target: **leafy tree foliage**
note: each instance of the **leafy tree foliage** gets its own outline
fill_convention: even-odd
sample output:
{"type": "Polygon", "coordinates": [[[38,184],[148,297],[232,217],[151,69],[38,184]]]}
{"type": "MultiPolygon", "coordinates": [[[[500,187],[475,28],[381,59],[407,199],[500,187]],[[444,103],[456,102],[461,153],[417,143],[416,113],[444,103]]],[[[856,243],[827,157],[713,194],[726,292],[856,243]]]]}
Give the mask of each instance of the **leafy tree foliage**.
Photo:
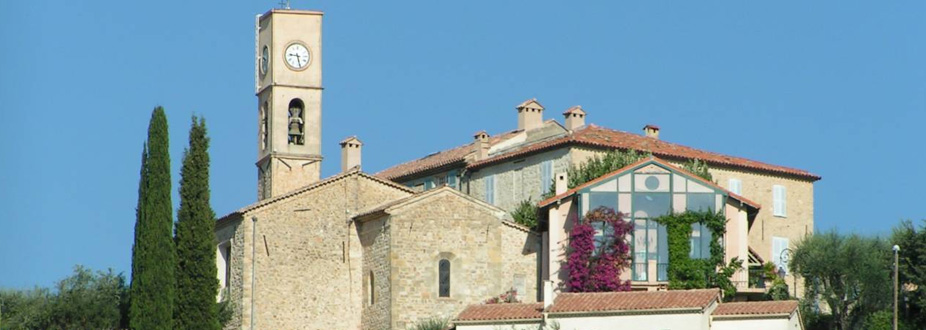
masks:
{"type": "Polygon", "coordinates": [[[184,154],[181,172],[180,191],[180,204],[176,226],[176,242],[178,266],[176,275],[177,279],[175,326],[179,329],[220,329],[218,317],[218,307],[215,302],[218,289],[216,262],[214,227],[215,215],[210,205],[208,137],[204,119],[193,117],[189,137],[189,145],[184,154]]]}
{"type": "Polygon", "coordinates": [[[891,263],[891,251],[887,243],[878,238],[867,238],[856,235],[845,236],[832,231],[809,236],[797,244],[789,266],[792,272],[798,273],[805,281],[805,300],[812,306],[824,303],[828,306],[832,316],[832,329],[856,329],[861,327],[868,316],[875,312],[890,308],[892,296],[891,263]]]}
{"type": "Polygon", "coordinates": [[[731,279],[735,272],[742,267],[742,261],[734,258],[727,263],[723,260],[724,252],[718,239],[711,239],[710,246],[710,259],[694,259],[690,257],[691,249],[690,240],[693,224],[702,224],[710,230],[713,238],[718,238],[723,236],[725,232],[727,219],[722,213],[691,211],[686,212],[667,215],[654,219],[659,223],[666,226],[668,249],[668,266],[667,270],[670,289],[696,289],[717,287],[723,289],[725,299],[731,299],[736,293],[736,289],[731,279]]]}
{"type": "Polygon", "coordinates": [[[539,209],[535,203],[529,198],[520,202],[515,210],[510,213],[515,222],[532,229],[532,230],[537,229],[539,209]]]}
{"type": "Polygon", "coordinates": [[[135,329],[171,329],[173,320],[175,289],[175,267],[171,266],[176,264],[176,253],[172,237],[173,225],[168,127],[166,116],[162,107],[155,107],[149,125],[145,157],[142,162],[138,209],[135,230],[135,241],[133,247],[133,257],[130,308],[130,328],[135,329]]]}
{"type": "Polygon", "coordinates": [[[125,312],[127,303],[127,289],[124,277],[120,274],[115,274],[110,270],[106,272],[94,272],[82,266],[75,266],[74,274],[56,283],[55,292],[46,288],[18,291],[0,291],[0,307],[3,318],[0,324],[0,329],[120,329],[126,326],[125,312]]]}
{"type": "Polygon", "coordinates": [[[684,164],[683,169],[704,179],[710,182],[714,182],[712,176],[709,171],[709,167],[707,163],[698,159],[690,160],[684,164]]]}
{"type": "Polygon", "coordinates": [[[621,282],[620,277],[622,270],[630,265],[630,248],[626,237],[632,230],[632,224],[624,220],[621,213],[615,212],[612,208],[600,207],[588,212],[581,221],[577,220],[570,233],[566,270],[568,273],[567,290],[571,292],[589,292],[626,291],[630,290],[630,281],[621,282]],[[603,233],[597,247],[595,242],[596,230],[592,225],[599,223],[603,233]]]}
{"type": "Polygon", "coordinates": [[[899,273],[899,282],[907,289],[901,289],[899,301],[900,315],[911,328],[926,329],[926,221],[918,228],[910,221],[903,221],[893,230],[892,242],[900,246],[898,257],[899,273]]]}

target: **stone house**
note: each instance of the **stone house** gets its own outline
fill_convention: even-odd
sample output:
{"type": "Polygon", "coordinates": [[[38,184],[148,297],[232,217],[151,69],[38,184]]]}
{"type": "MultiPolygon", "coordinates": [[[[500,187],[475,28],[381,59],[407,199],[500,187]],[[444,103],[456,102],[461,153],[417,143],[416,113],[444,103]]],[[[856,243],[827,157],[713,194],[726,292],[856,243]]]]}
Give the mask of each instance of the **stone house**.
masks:
{"type": "MultiPolygon", "coordinates": [[[[417,191],[430,189],[444,182],[465,193],[510,211],[524,200],[539,202],[552,190],[553,176],[610,150],[635,150],[648,153],[678,168],[690,160],[698,159],[707,163],[715,186],[754,202],[759,207],[749,220],[746,235],[747,264],[754,268],[769,260],[783,268],[791,248],[806,235],[813,232],[813,186],[822,177],[804,170],[701,150],[660,139],[660,128],[654,125],[645,125],[643,134],[635,134],[586,123],[588,112],[579,106],[572,107],[563,112],[563,125],[552,119],[543,120],[544,107],[534,98],[515,106],[518,126],[513,130],[491,136],[483,131],[476,133],[472,142],[382,170],[376,176],[403,184],[417,191]]],[[[761,293],[763,289],[755,288],[758,278],[739,278],[737,284],[741,292],[761,293]]],[[[785,277],[788,283],[802,285],[790,273],[785,277]]]]}

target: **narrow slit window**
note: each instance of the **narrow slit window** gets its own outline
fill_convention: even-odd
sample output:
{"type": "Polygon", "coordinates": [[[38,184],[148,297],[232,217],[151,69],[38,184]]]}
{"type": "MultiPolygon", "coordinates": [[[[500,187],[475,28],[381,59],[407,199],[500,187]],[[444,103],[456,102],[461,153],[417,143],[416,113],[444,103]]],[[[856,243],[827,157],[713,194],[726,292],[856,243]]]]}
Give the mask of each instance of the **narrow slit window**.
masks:
{"type": "Polygon", "coordinates": [[[439,262],[439,297],[450,297],[450,264],[449,260],[445,259],[441,259],[439,262]]]}

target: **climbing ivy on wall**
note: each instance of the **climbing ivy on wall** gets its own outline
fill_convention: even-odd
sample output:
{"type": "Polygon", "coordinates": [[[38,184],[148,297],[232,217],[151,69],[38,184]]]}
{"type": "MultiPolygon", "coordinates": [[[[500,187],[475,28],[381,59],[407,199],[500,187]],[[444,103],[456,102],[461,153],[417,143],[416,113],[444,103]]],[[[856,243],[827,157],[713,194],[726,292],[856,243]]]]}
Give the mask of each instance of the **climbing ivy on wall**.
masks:
{"type": "Polygon", "coordinates": [[[607,207],[600,207],[588,212],[582,220],[577,220],[570,234],[566,270],[569,277],[566,283],[568,292],[593,292],[626,291],[630,290],[630,280],[621,282],[620,277],[622,270],[630,266],[630,247],[627,241],[628,234],[632,231],[632,224],[624,220],[622,214],[607,207]],[[596,230],[592,224],[601,223],[604,232],[597,247],[595,243],[596,230]]]}
{"type": "Polygon", "coordinates": [[[666,227],[668,247],[668,276],[670,289],[693,289],[717,287],[722,289],[725,297],[732,298],[737,290],[730,279],[736,270],[742,266],[742,261],[735,257],[725,264],[723,249],[718,238],[724,236],[727,219],[722,213],[688,211],[667,215],[653,219],[666,227]],[[691,248],[689,243],[692,231],[692,225],[698,223],[704,225],[712,234],[712,239],[710,243],[710,259],[694,259],[690,258],[691,248]]]}
{"type": "Polygon", "coordinates": [[[683,169],[692,173],[710,182],[714,182],[712,176],[709,171],[708,163],[699,159],[692,159],[687,162],[683,165],[683,169]]]}

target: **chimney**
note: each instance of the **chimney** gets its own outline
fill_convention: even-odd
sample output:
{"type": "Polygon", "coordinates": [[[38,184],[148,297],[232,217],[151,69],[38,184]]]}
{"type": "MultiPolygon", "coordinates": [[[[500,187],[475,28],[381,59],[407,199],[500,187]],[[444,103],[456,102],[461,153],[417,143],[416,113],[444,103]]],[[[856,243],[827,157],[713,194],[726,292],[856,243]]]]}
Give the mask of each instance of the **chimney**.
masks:
{"type": "Polygon", "coordinates": [[[567,130],[573,131],[580,127],[585,126],[585,120],[586,112],[582,109],[580,105],[576,105],[566,110],[563,114],[565,118],[565,126],[567,130]]]}
{"type": "Polygon", "coordinates": [[[488,158],[489,144],[489,137],[485,130],[478,132],[474,134],[474,149],[475,161],[479,161],[488,158]]]}
{"type": "Polygon", "coordinates": [[[645,135],[645,136],[650,137],[655,139],[659,139],[659,133],[660,129],[657,125],[648,124],[643,128],[645,135]]]}
{"type": "Polygon", "coordinates": [[[553,281],[546,280],[548,281],[543,281],[543,307],[545,311],[553,304],[556,295],[554,289],[553,285],[553,281]]]}
{"type": "Polygon", "coordinates": [[[341,147],[341,167],[342,173],[351,170],[352,168],[361,166],[361,150],[363,143],[354,135],[343,140],[339,143],[341,147]]]}
{"type": "Polygon", "coordinates": [[[567,172],[562,172],[558,174],[557,173],[555,180],[555,194],[558,195],[565,193],[568,189],[568,183],[567,172]]]}
{"type": "Polygon", "coordinates": [[[543,118],[542,113],[544,109],[543,106],[539,104],[536,99],[530,99],[519,104],[516,108],[518,111],[518,130],[524,130],[526,131],[541,127],[543,123],[543,118]]]}

